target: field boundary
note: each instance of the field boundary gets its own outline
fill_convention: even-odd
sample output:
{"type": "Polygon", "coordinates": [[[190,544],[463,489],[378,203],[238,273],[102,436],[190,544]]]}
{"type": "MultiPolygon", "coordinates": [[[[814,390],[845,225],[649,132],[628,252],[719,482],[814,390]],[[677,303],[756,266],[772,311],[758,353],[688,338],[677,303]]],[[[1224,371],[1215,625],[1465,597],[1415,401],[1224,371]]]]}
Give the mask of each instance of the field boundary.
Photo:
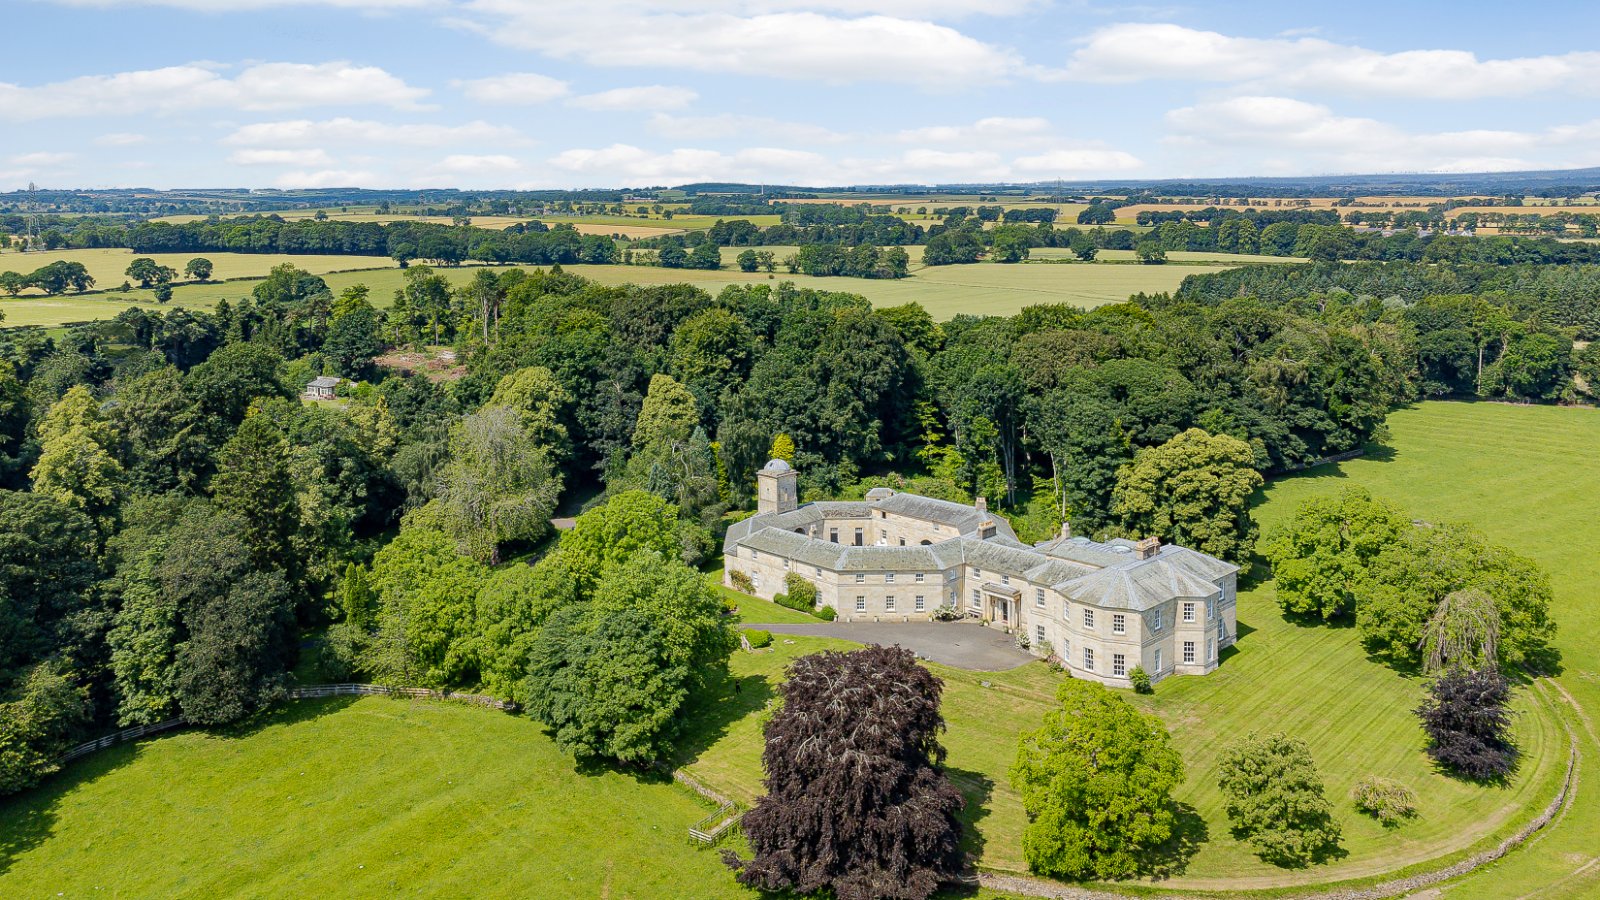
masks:
{"type": "MultiPolygon", "coordinates": [[[[1494,847],[1472,854],[1450,865],[1408,876],[1393,878],[1364,887],[1307,887],[1303,893],[1293,893],[1296,888],[1265,889],[1273,895],[1290,900],[1383,900],[1408,894],[1470,873],[1499,860],[1540,832],[1570,805],[1575,794],[1575,780],[1581,760],[1578,740],[1565,716],[1557,712],[1556,716],[1569,737],[1569,753],[1564,775],[1554,796],[1540,813],[1494,847]]],[[[1025,876],[979,870],[975,882],[984,887],[1018,895],[1056,900],[1127,900],[1131,897],[1158,896],[1174,900],[1199,900],[1234,895],[1230,892],[1201,891],[1188,893],[1152,891],[1150,886],[1140,885],[1136,893],[1081,887],[1025,876]]],[[[1240,895],[1249,896],[1263,891],[1243,890],[1240,895]]]]}

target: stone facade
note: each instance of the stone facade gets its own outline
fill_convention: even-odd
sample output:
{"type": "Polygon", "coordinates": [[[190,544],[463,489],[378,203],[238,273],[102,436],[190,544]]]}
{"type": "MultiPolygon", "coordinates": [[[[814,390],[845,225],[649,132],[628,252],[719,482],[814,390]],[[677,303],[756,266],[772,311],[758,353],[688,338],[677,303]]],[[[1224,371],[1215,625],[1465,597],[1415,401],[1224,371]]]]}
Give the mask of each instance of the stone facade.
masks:
{"type": "Polygon", "coordinates": [[[1236,566],[1186,548],[1119,539],[1099,542],[1067,535],[1032,546],[1019,542],[1006,519],[989,513],[981,498],[973,507],[879,488],[862,501],[827,501],[798,505],[797,474],[782,460],[771,461],[758,475],[758,514],[731,527],[724,542],[725,579],[738,571],[749,577],[757,595],[768,599],[785,590],[785,578],[793,573],[817,585],[819,604],[834,607],[839,621],[931,621],[942,607],[1015,635],[1035,653],[1057,657],[1075,676],[1127,687],[1129,671],[1141,666],[1155,682],[1171,674],[1205,674],[1215,669],[1221,652],[1237,639],[1236,566]]]}

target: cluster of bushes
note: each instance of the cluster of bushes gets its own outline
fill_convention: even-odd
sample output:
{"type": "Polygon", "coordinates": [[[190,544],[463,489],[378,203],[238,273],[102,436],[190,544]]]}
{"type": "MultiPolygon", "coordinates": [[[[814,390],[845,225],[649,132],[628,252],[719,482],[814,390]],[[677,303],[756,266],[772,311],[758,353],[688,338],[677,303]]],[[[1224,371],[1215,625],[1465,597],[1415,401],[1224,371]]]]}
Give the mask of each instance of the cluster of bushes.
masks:
{"type": "Polygon", "coordinates": [[[759,629],[745,629],[742,633],[745,640],[752,650],[765,648],[771,645],[772,641],[772,635],[770,631],[759,629]]]}
{"type": "Polygon", "coordinates": [[[1355,806],[1359,811],[1371,815],[1387,827],[1394,827],[1417,815],[1415,794],[1411,789],[1395,781],[1377,776],[1366,776],[1353,787],[1351,797],[1355,806]]]}

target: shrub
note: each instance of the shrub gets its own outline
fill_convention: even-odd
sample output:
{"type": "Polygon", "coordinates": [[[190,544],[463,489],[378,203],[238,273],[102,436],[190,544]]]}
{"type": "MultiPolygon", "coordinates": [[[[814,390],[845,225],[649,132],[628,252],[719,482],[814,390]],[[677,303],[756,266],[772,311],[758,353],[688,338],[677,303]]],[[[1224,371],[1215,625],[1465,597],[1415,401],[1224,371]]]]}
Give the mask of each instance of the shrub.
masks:
{"type": "Polygon", "coordinates": [[[935,620],[943,622],[954,621],[963,618],[961,612],[953,607],[949,607],[941,606],[935,611],[934,616],[935,620]]]}
{"type": "Polygon", "coordinates": [[[1357,809],[1375,817],[1385,826],[1392,827],[1416,815],[1416,799],[1412,790],[1400,783],[1377,776],[1368,776],[1357,782],[1350,795],[1357,809]]]}
{"type": "Polygon", "coordinates": [[[770,631],[757,629],[745,629],[743,634],[751,649],[761,649],[770,646],[772,642],[772,635],[770,631]]]}
{"type": "Polygon", "coordinates": [[[785,585],[786,591],[791,601],[792,608],[810,610],[816,605],[817,595],[817,588],[813,583],[795,573],[791,572],[785,576],[785,585]]]}
{"type": "Polygon", "coordinates": [[[741,571],[735,570],[729,573],[729,580],[735,589],[743,593],[750,594],[754,593],[754,587],[753,583],[748,575],[741,571]]]}
{"type": "Polygon", "coordinates": [[[823,606],[814,610],[812,614],[821,619],[828,621],[834,621],[837,617],[837,612],[832,606],[823,606]]]}
{"type": "Polygon", "coordinates": [[[1149,674],[1140,666],[1136,666],[1129,673],[1129,679],[1132,687],[1137,694],[1149,694],[1153,692],[1152,681],[1149,674]]]}

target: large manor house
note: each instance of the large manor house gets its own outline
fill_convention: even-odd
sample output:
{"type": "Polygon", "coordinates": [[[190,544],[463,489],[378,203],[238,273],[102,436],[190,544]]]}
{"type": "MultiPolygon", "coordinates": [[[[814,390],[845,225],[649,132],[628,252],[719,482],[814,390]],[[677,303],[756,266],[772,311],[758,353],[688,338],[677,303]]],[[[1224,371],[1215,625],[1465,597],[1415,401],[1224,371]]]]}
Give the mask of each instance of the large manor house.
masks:
{"type": "Polygon", "coordinates": [[[758,514],[729,528],[724,545],[726,579],[741,571],[763,599],[784,591],[786,577],[794,573],[817,585],[818,603],[835,608],[839,622],[931,621],[942,607],[1014,635],[1034,653],[1057,656],[1075,676],[1126,687],[1133,669],[1140,666],[1155,682],[1171,674],[1207,674],[1216,668],[1220,651],[1236,640],[1236,566],[1191,549],[1159,543],[1156,539],[1097,542],[1068,534],[1031,546],[1019,541],[1006,519],[989,513],[982,498],[972,506],[877,487],[862,501],[829,501],[798,504],[798,475],[784,460],[772,460],[758,474],[758,514]]]}

